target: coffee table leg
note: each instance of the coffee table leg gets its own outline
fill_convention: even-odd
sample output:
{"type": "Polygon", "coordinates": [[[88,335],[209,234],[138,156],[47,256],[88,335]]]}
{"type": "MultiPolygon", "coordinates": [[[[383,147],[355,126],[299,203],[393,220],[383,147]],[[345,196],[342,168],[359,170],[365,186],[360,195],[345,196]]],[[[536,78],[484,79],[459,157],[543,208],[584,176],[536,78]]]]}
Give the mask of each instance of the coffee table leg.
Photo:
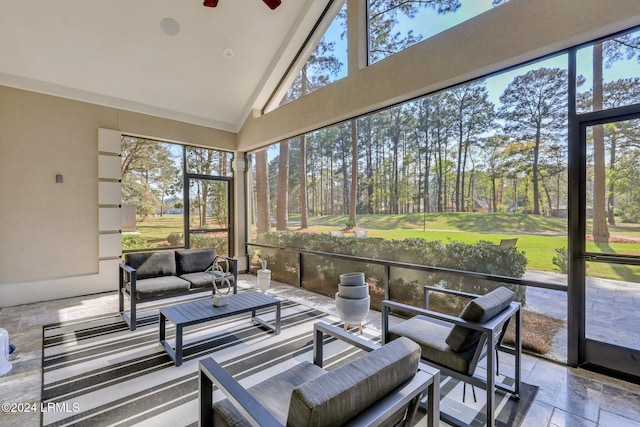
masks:
{"type": "Polygon", "coordinates": [[[183,354],[183,336],[182,332],[183,327],[180,325],[176,325],[175,348],[175,366],[181,366],[182,362],[183,354]]]}
{"type": "Polygon", "coordinates": [[[165,316],[161,311],[159,321],[159,339],[160,343],[164,342],[166,339],[166,318],[165,316]]]}
{"type": "Polygon", "coordinates": [[[276,335],[280,333],[281,325],[281,303],[282,302],[278,301],[276,307],[276,320],[275,318],[276,326],[275,333],[276,335]]]}

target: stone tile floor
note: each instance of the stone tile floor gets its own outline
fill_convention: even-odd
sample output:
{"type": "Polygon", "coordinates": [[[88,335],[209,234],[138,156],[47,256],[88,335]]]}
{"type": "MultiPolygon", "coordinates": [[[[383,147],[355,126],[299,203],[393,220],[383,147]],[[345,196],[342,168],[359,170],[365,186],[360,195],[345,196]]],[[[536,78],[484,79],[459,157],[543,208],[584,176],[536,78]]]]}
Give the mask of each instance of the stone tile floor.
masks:
{"type": "MultiPolygon", "coordinates": [[[[586,427],[591,426],[640,427],[640,386],[584,370],[571,368],[542,358],[524,355],[522,371],[524,381],[539,386],[539,392],[522,425],[531,427],[548,426],[586,427]]],[[[39,405],[41,389],[42,325],[62,321],[78,319],[99,314],[117,312],[117,293],[107,293],[11,307],[0,309],[0,327],[8,330],[12,341],[17,347],[12,371],[0,379],[0,403],[27,403],[39,405]]],[[[336,314],[332,299],[290,286],[274,283],[269,292],[330,313],[336,314]]],[[[40,412],[16,413],[0,412],[0,426],[14,426],[27,427],[40,425],[40,412]]],[[[253,287],[256,277],[249,275],[240,275],[240,287],[253,287]]],[[[380,313],[372,311],[367,322],[369,327],[379,327],[380,313]]]]}

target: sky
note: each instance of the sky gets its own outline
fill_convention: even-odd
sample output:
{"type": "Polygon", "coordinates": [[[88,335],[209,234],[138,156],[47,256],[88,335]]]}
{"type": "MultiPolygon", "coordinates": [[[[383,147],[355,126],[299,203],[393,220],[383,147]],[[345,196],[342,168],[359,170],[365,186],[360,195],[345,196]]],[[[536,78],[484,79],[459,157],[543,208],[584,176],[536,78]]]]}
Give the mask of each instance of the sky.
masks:
{"type": "MultiPolygon", "coordinates": [[[[422,8],[419,14],[413,19],[408,18],[403,15],[399,15],[399,23],[396,30],[406,33],[409,28],[413,28],[414,32],[423,36],[423,40],[463,22],[475,16],[493,9],[492,0],[461,0],[461,6],[456,13],[441,15],[429,8],[422,8]]],[[[486,78],[486,85],[489,95],[489,99],[497,108],[501,107],[500,96],[515,77],[536,68],[567,68],[567,54],[562,54],[486,78]]],[[[346,75],[347,71],[347,45],[346,38],[341,37],[344,31],[343,23],[337,18],[330,26],[324,36],[326,40],[335,43],[335,53],[343,64],[342,75],[337,77],[334,81],[346,75]]],[[[604,69],[604,78],[606,82],[628,77],[640,77],[640,63],[636,59],[615,62],[612,67],[604,69]]],[[[591,46],[578,50],[577,61],[578,74],[585,77],[586,81],[579,89],[579,93],[590,90],[592,81],[592,65],[591,46]]],[[[277,155],[276,146],[272,146],[269,152],[269,159],[277,155]]]]}
{"type": "MultiPolygon", "coordinates": [[[[413,28],[415,33],[422,35],[424,39],[432,36],[493,8],[492,0],[461,0],[461,6],[456,13],[441,15],[429,8],[422,8],[419,14],[413,19],[400,15],[397,30],[406,33],[408,28],[413,28]]],[[[490,99],[496,106],[500,105],[499,97],[507,86],[515,77],[535,68],[567,68],[567,55],[564,54],[541,61],[500,74],[487,79],[487,87],[490,99]]],[[[630,61],[618,61],[610,68],[604,68],[604,76],[605,82],[627,77],[640,77],[640,63],[634,59],[630,61]]],[[[579,92],[588,91],[591,87],[592,75],[591,48],[587,47],[579,50],[577,58],[578,73],[585,77],[586,83],[580,87],[579,92]]],[[[345,65],[343,70],[346,76],[346,41],[339,39],[343,29],[335,20],[324,36],[335,42],[337,47],[336,52],[345,65]]]]}

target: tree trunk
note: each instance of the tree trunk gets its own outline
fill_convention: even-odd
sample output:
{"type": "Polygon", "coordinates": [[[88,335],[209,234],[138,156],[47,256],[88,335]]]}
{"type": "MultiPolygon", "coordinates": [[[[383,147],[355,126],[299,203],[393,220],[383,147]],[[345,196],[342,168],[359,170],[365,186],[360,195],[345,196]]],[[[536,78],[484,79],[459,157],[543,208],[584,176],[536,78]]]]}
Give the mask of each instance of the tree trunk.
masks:
{"type": "Polygon", "coordinates": [[[461,115],[462,115],[462,108],[460,108],[458,120],[458,145],[456,167],[456,175],[454,193],[455,212],[463,212],[463,207],[461,201],[461,187],[465,186],[461,181],[462,156],[463,154],[463,127],[461,115]]]}
{"type": "Polygon", "coordinates": [[[358,156],[357,126],[356,119],[351,119],[351,146],[352,150],[351,169],[351,180],[349,206],[349,223],[352,227],[356,227],[356,210],[357,188],[358,156]]]}
{"type": "Polygon", "coordinates": [[[304,229],[308,228],[308,205],[307,182],[306,157],[306,135],[302,135],[300,138],[300,196],[301,222],[301,228],[304,229]]]}
{"type": "Polygon", "coordinates": [[[270,201],[268,177],[268,163],[266,150],[262,150],[255,153],[256,163],[256,191],[257,231],[258,234],[266,233],[270,231],[270,201]]]}
{"type": "MultiPolygon", "coordinates": [[[[608,242],[609,236],[609,232],[606,217],[606,201],[605,197],[606,187],[605,155],[604,140],[604,130],[603,125],[597,125],[592,127],[594,150],[594,178],[593,201],[593,221],[592,234],[595,242],[608,242]]],[[[603,62],[602,43],[593,45],[593,110],[598,111],[602,110],[603,100],[603,62]]]]}
{"type": "Polygon", "coordinates": [[[288,226],[288,194],[289,148],[289,144],[287,140],[280,143],[278,178],[276,208],[276,229],[279,231],[286,231],[288,226]]]}
{"type": "Polygon", "coordinates": [[[541,125],[538,121],[537,125],[535,139],[532,173],[533,173],[533,195],[534,201],[533,214],[540,215],[540,207],[539,198],[540,193],[539,188],[539,172],[538,168],[539,164],[539,156],[541,137],[541,125]]]}
{"type": "Polygon", "coordinates": [[[608,224],[615,226],[615,212],[614,208],[615,200],[615,186],[613,176],[615,172],[616,152],[617,145],[615,135],[611,140],[610,150],[610,154],[609,169],[611,178],[609,183],[608,190],[607,212],[608,214],[608,224]]]}

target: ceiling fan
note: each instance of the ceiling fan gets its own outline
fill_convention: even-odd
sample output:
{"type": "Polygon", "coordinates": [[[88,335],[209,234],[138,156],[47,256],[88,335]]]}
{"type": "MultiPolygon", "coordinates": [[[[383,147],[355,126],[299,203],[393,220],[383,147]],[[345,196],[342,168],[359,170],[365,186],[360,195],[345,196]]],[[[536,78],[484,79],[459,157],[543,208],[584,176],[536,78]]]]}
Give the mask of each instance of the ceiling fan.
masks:
{"type": "MultiPolygon", "coordinates": [[[[277,8],[281,3],[281,0],[263,0],[263,1],[269,8],[273,10],[277,8]]],[[[218,3],[219,0],[204,0],[204,1],[203,5],[207,7],[215,7],[219,4],[218,3]]]]}

